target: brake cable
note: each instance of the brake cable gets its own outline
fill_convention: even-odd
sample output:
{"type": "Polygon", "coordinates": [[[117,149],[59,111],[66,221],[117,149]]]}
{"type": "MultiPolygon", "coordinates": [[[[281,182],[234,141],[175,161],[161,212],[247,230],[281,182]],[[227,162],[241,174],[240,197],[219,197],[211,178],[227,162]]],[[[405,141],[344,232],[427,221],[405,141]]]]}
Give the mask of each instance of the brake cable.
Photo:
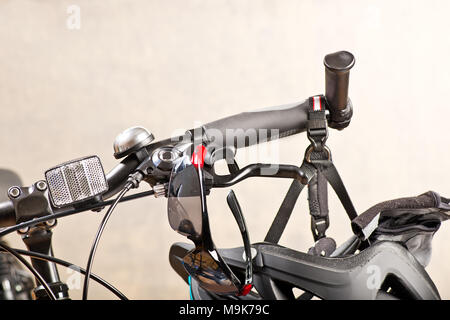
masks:
{"type": "Polygon", "coordinates": [[[44,288],[47,294],[51,300],[57,300],[57,299],[45,280],[39,272],[27,261],[17,252],[13,249],[3,243],[0,243],[0,248],[14,256],[17,259],[33,274],[38,281],[44,288]]]}
{"type": "MultiPolygon", "coordinates": [[[[130,182],[124,187],[122,195],[122,193],[114,200],[105,201],[82,208],[71,209],[69,210],[44,216],[20,223],[10,227],[0,229],[0,237],[2,237],[16,231],[48,221],[68,216],[85,211],[91,210],[100,209],[107,205],[111,204],[111,208],[114,210],[115,206],[120,202],[128,201],[155,194],[153,190],[143,192],[124,197],[125,193],[129,191],[128,186],[130,182]],[[128,190],[124,190],[126,186],[128,190]]],[[[56,300],[56,298],[41,275],[21,256],[21,254],[28,255],[34,254],[37,258],[38,253],[22,250],[18,253],[4,244],[0,244],[0,248],[16,257],[30,272],[34,274],[37,279],[41,283],[48,294],[52,299],[56,300]]],[[[119,291],[110,285],[105,281],[90,272],[89,273],[81,268],[79,268],[79,272],[89,276],[84,279],[92,277],[96,281],[104,281],[104,285],[117,296],[123,300],[128,299],[119,291]]],[[[40,258],[49,260],[58,264],[67,266],[72,265],[66,261],[49,256],[41,255],[40,258]]],[[[131,186],[135,188],[135,182],[131,182],[131,186]]],[[[112,215],[110,211],[109,216],[112,215]]]]}
{"type": "Polygon", "coordinates": [[[100,238],[107,223],[115,208],[121,199],[132,187],[132,183],[127,183],[118,196],[114,202],[109,208],[101,222],[96,234],[93,244],[92,244],[87,264],[85,276],[84,281],[82,299],[87,301],[88,290],[92,267],[96,251],[100,238]]]}
{"type": "MultiPolygon", "coordinates": [[[[71,209],[57,213],[55,213],[37,218],[27,221],[8,227],[4,228],[0,228],[0,238],[13,232],[22,229],[44,222],[68,216],[82,212],[92,210],[100,209],[108,205],[112,204],[116,200],[109,200],[107,201],[99,202],[92,205],[81,208],[71,209]]],[[[155,194],[153,190],[142,192],[130,195],[122,198],[121,202],[128,201],[143,197],[155,194]]]]}
{"type": "MultiPolygon", "coordinates": [[[[90,252],[86,270],[80,268],[80,272],[85,274],[85,278],[83,288],[83,300],[87,300],[88,289],[95,252],[104,229],[112,213],[119,202],[126,201],[154,194],[153,190],[136,194],[126,197],[125,194],[133,188],[137,188],[144,177],[141,169],[145,169],[148,161],[144,161],[137,169],[134,173],[129,175],[128,181],[115,200],[104,201],[81,209],[77,208],[37,218],[9,227],[0,230],[0,237],[4,236],[18,230],[47,221],[75,214],[80,212],[89,210],[100,209],[109,204],[112,203],[104,217],[100,225],[90,252]]],[[[40,274],[16,251],[1,243],[0,248],[16,257],[34,275],[43,286],[45,290],[51,299],[56,300],[56,297],[40,274]]],[[[44,255],[40,258],[48,260],[54,260],[53,262],[61,264],[69,264],[63,260],[57,261],[49,256],[45,258],[44,255]]],[[[114,290],[109,289],[121,298],[127,298],[122,294],[118,290],[111,286],[114,290]]],[[[26,256],[32,254],[32,252],[27,252],[26,256]]]]}
{"type": "MultiPolygon", "coordinates": [[[[51,256],[36,252],[30,251],[14,248],[13,250],[17,252],[18,254],[27,256],[45,261],[49,261],[58,264],[76,271],[84,275],[87,271],[79,266],[64,260],[51,256]]],[[[127,300],[129,299],[116,288],[105,280],[95,274],[91,273],[91,278],[110,291],[115,295],[122,300],[127,300]]],[[[1,251],[8,252],[1,248],[0,248],[1,251]]]]}
{"type": "Polygon", "coordinates": [[[136,170],[133,174],[130,174],[127,182],[113,203],[109,208],[101,222],[92,245],[91,248],[87,264],[86,269],[83,288],[82,300],[87,300],[89,283],[93,263],[97,247],[104,229],[107,223],[115,208],[120,201],[125,195],[129,191],[133,188],[137,188],[144,177],[144,175],[141,171],[140,168],[145,165],[144,161],[136,170]]]}

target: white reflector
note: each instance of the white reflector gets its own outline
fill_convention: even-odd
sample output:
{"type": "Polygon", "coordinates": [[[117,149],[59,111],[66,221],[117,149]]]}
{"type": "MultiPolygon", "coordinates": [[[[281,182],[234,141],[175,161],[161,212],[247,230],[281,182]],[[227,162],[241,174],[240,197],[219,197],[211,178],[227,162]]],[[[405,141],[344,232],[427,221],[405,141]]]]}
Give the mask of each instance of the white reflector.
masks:
{"type": "Polygon", "coordinates": [[[46,179],[48,184],[50,197],[52,202],[55,207],[62,207],[90,199],[103,193],[109,189],[100,159],[96,156],[91,156],[71,161],[60,165],[45,172],[46,179]]]}

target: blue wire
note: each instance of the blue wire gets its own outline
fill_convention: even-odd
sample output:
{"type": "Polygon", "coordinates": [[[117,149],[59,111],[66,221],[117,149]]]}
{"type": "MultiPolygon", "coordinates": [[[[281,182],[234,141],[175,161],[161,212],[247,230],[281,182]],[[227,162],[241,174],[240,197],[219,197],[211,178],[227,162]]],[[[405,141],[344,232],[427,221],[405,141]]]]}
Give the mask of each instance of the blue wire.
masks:
{"type": "Polygon", "coordinates": [[[189,276],[188,279],[189,288],[190,300],[194,300],[193,298],[192,291],[191,276],[189,276]]]}

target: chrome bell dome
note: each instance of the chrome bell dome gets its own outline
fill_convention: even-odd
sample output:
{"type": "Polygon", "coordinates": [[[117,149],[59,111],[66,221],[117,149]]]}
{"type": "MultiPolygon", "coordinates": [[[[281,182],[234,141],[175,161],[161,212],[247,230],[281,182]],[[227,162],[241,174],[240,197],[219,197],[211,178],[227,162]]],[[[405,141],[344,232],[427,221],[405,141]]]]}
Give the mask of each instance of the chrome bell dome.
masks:
{"type": "Polygon", "coordinates": [[[154,135],[144,128],[139,126],[135,126],[125,130],[116,137],[113,145],[114,151],[114,156],[117,160],[135,152],[148,145],[154,140],[154,135]]]}

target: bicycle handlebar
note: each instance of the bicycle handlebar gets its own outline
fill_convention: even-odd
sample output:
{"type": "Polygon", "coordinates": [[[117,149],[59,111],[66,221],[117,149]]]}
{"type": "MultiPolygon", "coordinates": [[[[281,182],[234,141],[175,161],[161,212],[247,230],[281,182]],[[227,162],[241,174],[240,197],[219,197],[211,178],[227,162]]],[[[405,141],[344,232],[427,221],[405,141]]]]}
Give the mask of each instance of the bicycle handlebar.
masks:
{"type": "MultiPolygon", "coordinates": [[[[237,148],[246,147],[263,142],[285,137],[306,131],[308,119],[309,100],[301,102],[242,113],[211,122],[203,126],[208,141],[219,147],[233,147],[237,148]]],[[[324,56],[326,87],[325,97],[330,114],[329,126],[338,129],[344,128],[349,124],[352,114],[352,105],[348,95],[349,73],[355,62],[353,55],[345,50],[324,56]]],[[[137,168],[141,161],[132,153],[106,175],[109,189],[103,196],[104,200],[117,193],[125,184],[129,175],[137,168]]],[[[0,227],[10,226],[16,223],[14,204],[10,201],[0,202],[0,227]]],[[[170,144],[173,139],[168,139],[153,144],[148,147],[152,149],[166,144],[170,144]]],[[[196,129],[191,129],[187,134],[194,138],[196,129]]],[[[186,136],[181,136],[180,139],[186,136]]]]}
{"type": "Polygon", "coordinates": [[[130,174],[133,173],[140,163],[136,156],[133,154],[127,157],[111,170],[106,176],[107,182],[108,182],[109,190],[103,195],[103,199],[107,199],[114,195],[122,189],[126,182],[130,174]]]}

